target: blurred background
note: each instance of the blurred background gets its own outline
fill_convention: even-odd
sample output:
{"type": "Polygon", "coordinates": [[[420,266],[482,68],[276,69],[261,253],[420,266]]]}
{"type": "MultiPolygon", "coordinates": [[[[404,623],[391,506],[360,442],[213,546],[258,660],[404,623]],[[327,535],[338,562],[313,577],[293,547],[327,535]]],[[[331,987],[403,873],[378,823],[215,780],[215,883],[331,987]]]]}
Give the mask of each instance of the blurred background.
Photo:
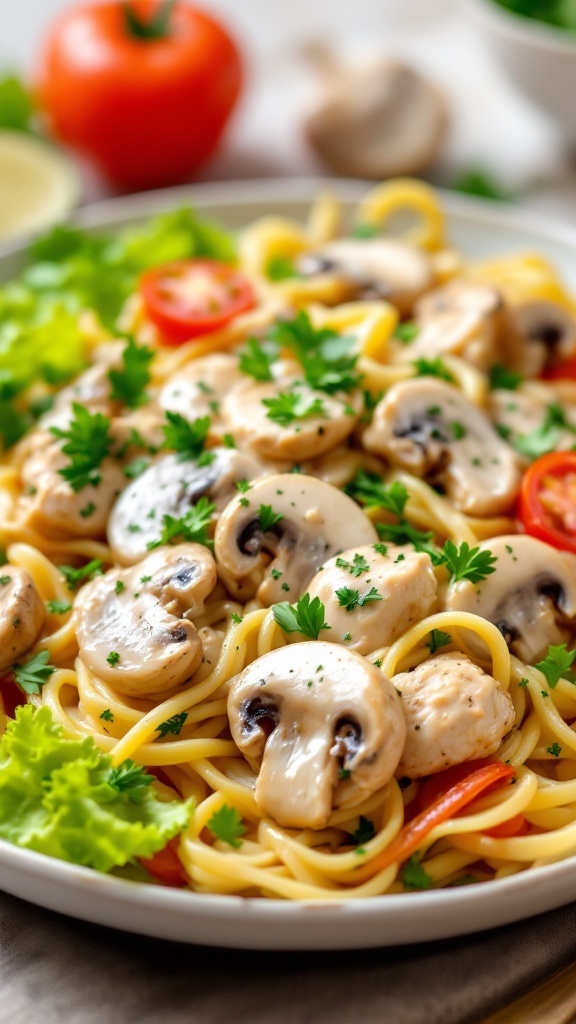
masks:
{"type": "MultiPolygon", "coordinates": [[[[519,202],[576,223],[576,12],[573,0],[393,0],[299,0],[273,4],[266,0],[204,0],[200,9],[217,19],[242,56],[245,73],[239,97],[216,151],[178,177],[190,181],[339,173],[377,178],[389,173],[420,173],[437,184],[519,202]]],[[[87,90],[73,81],[75,60],[99,75],[97,41],[79,25],[67,28],[57,21],[63,12],[80,11],[92,5],[72,0],[16,0],[0,11],[0,75],[17,74],[28,89],[34,82],[34,101],[44,112],[31,114],[27,136],[58,136],[80,177],[80,199],[85,202],[123,191],[135,191],[150,184],[136,175],[124,180],[103,173],[92,153],[88,159],[67,118],[69,105],[78,107],[87,90]],[[58,95],[52,87],[60,75],[64,76],[58,95]]],[[[26,175],[18,153],[0,141],[0,231],[15,211],[11,190],[23,189],[26,175]]],[[[154,0],[134,0],[134,11],[144,24],[160,12],[174,19],[189,0],[162,4],[154,0]]],[[[204,91],[190,84],[188,115],[180,133],[193,136],[205,102],[204,91]]],[[[226,59],[205,53],[217,89],[227,73],[226,59]]],[[[6,120],[6,92],[0,86],[0,128],[25,127],[10,121],[10,93],[6,120]]],[[[153,185],[173,184],[173,170],[159,168],[153,185]]],[[[148,38],[137,43],[150,53],[159,40],[148,38]]],[[[116,108],[109,97],[111,131],[116,108]]],[[[26,153],[23,164],[42,158],[26,153]]],[[[150,116],[149,134],[154,135],[154,117],[150,116]]],[[[188,62],[204,58],[191,53],[188,62]]],[[[68,178],[68,202],[73,191],[68,178]]]]}

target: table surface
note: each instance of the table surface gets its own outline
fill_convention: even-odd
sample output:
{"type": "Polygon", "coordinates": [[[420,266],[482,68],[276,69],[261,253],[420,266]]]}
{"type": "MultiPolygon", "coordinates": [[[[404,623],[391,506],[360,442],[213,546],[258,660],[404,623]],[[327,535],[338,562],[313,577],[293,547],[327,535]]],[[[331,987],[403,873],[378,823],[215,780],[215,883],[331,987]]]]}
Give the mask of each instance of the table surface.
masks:
{"type": "MultiPolygon", "coordinates": [[[[249,64],[249,79],[243,101],[218,158],[205,171],[203,178],[221,179],[310,174],[321,170],[303,141],[301,121],[316,94],[317,83],[301,57],[302,43],[320,38],[354,59],[379,52],[404,56],[446,88],[452,112],[452,125],[436,180],[447,183],[462,169],[476,164],[488,168],[505,185],[522,193],[522,202],[576,223],[576,165],[564,151],[554,129],[506,80],[490,60],[458,0],[328,0],[298,0],[273,4],[268,0],[203,0],[203,6],[227,22],[243,45],[249,64]]],[[[0,13],[0,67],[32,68],[43,30],[59,11],[69,6],[70,0],[21,0],[3,4],[0,13]]],[[[102,186],[86,177],[86,199],[97,198],[104,194],[102,186]]]]}

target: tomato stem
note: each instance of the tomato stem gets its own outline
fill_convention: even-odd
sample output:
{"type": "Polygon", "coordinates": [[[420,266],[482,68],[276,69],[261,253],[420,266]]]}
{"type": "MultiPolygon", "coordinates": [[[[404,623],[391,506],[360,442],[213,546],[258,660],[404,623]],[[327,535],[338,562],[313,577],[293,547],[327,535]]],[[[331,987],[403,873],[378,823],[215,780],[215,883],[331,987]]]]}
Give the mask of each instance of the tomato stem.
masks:
{"type": "Polygon", "coordinates": [[[165,38],[169,35],[172,15],[178,0],[161,0],[153,14],[148,20],[143,20],[135,11],[131,0],[122,0],[122,9],[126,30],[131,37],[142,41],[153,41],[165,38]]]}

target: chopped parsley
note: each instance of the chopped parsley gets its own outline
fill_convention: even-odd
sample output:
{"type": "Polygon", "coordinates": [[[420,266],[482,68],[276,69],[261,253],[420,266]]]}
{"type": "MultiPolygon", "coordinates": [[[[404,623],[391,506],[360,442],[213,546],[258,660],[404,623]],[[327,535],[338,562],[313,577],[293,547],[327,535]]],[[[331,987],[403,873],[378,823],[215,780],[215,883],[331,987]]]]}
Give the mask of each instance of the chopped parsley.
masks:
{"type": "Polygon", "coordinates": [[[429,889],[432,884],[432,878],[424,869],[421,865],[417,855],[413,854],[406,863],[401,874],[401,879],[405,889],[412,891],[429,889]]]}
{"type": "Polygon", "coordinates": [[[282,513],[275,513],[270,505],[265,505],[261,504],[258,514],[259,521],[262,532],[265,533],[271,529],[285,517],[282,513]]]}
{"type": "Polygon", "coordinates": [[[137,345],[131,337],[123,350],[122,359],[122,366],[121,370],[111,369],[108,375],[111,386],[111,398],[121,402],[129,408],[135,408],[143,404],[147,398],[145,390],[151,379],[150,366],[154,353],[151,348],[137,345]]]}
{"type": "Polygon", "coordinates": [[[52,426],[49,431],[57,438],[66,442],[62,447],[63,453],[69,456],[70,461],[68,465],[59,470],[60,475],[67,481],[76,493],[88,485],[97,486],[101,480],[100,465],[108,454],[112,443],[110,432],[110,419],[99,412],[92,413],[79,403],[74,402],[72,407],[74,416],[67,429],[52,426]]]}
{"type": "Polygon", "coordinates": [[[316,641],[321,631],[332,628],[325,622],[325,607],[318,597],[311,599],[307,592],[295,605],[291,605],[287,602],[278,603],[272,606],[273,613],[275,620],[284,632],[300,632],[316,641]]]}
{"type": "Polygon", "coordinates": [[[453,581],[468,580],[474,584],[482,581],[489,575],[496,571],[494,565],[497,559],[490,551],[483,551],[478,547],[470,548],[467,542],[463,542],[458,549],[452,540],[447,540],[442,550],[444,561],[451,575],[453,581]]]}
{"type": "Polygon", "coordinates": [[[452,639],[451,635],[440,630],[434,629],[430,633],[430,642],[426,645],[429,649],[431,654],[434,654],[438,649],[451,643],[452,639]]]}
{"type": "Polygon", "coordinates": [[[134,459],[127,465],[123,468],[124,475],[129,479],[134,479],[141,475],[149,466],[149,461],[145,456],[141,456],[134,459]]]}
{"type": "Polygon", "coordinates": [[[72,607],[71,603],[64,601],[55,600],[47,602],[47,609],[49,613],[59,615],[64,614],[70,611],[72,607]]]}
{"type": "Polygon", "coordinates": [[[273,380],[272,367],[278,352],[269,344],[263,344],[254,338],[249,338],[246,344],[245,350],[240,354],[239,361],[239,368],[242,373],[252,376],[256,380],[262,382],[269,382],[273,380]]]}
{"type": "Polygon", "coordinates": [[[94,559],[82,567],[76,568],[65,565],[59,565],[58,567],[66,581],[68,589],[73,592],[79,585],[92,579],[96,576],[102,573],[103,562],[99,559],[94,559]]]}
{"type": "Polygon", "coordinates": [[[402,483],[395,481],[388,485],[384,484],[377,474],[360,469],[346,489],[347,493],[355,499],[368,507],[379,507],[383,508],[399,517],[403,515],[404,509],[409,497],[408,492],[402,483]]]}
{"type": "Polygon", "coordinates": [[[522,374],[512,370],[500,364],[496,364],[490,368],[489,375],[490,388],[493,390],[497,389],[510,390],[517,390],[523,379],[522,374]]]}
{"type": "Polygon", "coordinates": [[[243,621],[243,617],[241,616],[236,613],[231,613],[231,621],[235,624],[241,624],[243,621]]]}
{"type": "Polygon", "coordinates": [[[268,409],[266,417],[284,427],[291,425],[293,422],[315,417],[321,417],[326,418],[326,413],[323,401],[319,398],[309,399],[301,392],[281,392],[276,396],[262,399],[262,404],[268,409]]]}
{"type": "Polygon", "coordinates": [[[382,596],[378,592],[374,586],[362,596],[359,592],[360,591],[346,587],[335,590],[339,605],[349,612],[353,610],[356,606],[362,607],[369,602],[382,600],[382,596]]]}
{"type": "Polygon", "coordinates": [[[430,359],[424,358],[419,358],[412,363],[416,376],[432,376],[450,383],[454,383],[454,378],[445,363],[441,358],[434,358],[430,359]]]}
{"type": "Polygon", "coordinates": [[[556,758],[560,757],[562,749],[560,745],[556,741],[552,745],[546,748],[547,753],[556,758]]]}
{"type": "Polygon", "coordinates": [[[347,561],[341,557],[336,558],[336,567],[345,569],[352,575],[357,578],[363,573],[370,570],[370,566],[364,556],[357,553],[355,553],[352,562],[347,561]]]}
{"type": "Polygon", "coordinates": [[[125,587],[125,583],[121,580],[117,580],[115,586],[114,590],[116,595],[119,595],[124,591],[125,587]]]}
{"type": "Polygon", "coordinates": [[[118,652],[112,651],[107,656],[106,660],[111,667],[115,667],[120,660],[120,655],[118,652]]]}
{"type": "Polygon", "coordinates": [[[531,460],[535,459],[556,449],[560,440],[560,430],[567,430],[576,435],[576,428],[567,419],[563,408],[557,403],[552,403],[547,406],[546,415],[541,425],[528,433],[518,436],[514,442],[514,446],[520,454],[531,460]]]}
{"type": "Polygon", "coordinates": [[[106,721],[113,722],[114,720],[114,715],[110,708],[106,709],[100,714],[99,718],[106,721]]]}
{"type": "Polygon", "coordinates": [[[394,331],[393,337],[403,344],[409,344],[418,336],[420,329],[414,321],[405,321],[405,322],[398,324],[394,331]]]}
{"type": "Polygon", "coordinates": [[[147,543],[147,549],[151,550],[157,547],[171,543],[176,538],[180,538],[185,541],[199,543],[211,548],[212,543],[208,533],[212,517],[216,506],[208,500],[206,496],[202,496],[196,504],[187,511],[183,517],[177,518],[165,514],[162,519],[162,530],[158,539],[147,543]]]}
{"type": "Polygon", "coordinates": [[[207,824],[208,829],[216,839],[226,843],[235,849],[241,847],[241,841],[240,837],[246,833],[248,829],[244,825],[239,811],[234,807],[224,804],[221,808],[212,815],[207,824]]]}
{"type": "Polygon", "coordinates": [[[354,339],[346,336],[340,335],[330,328],[314,328],[307,313],[301,310],[293,320],[280,320],[269,330],[269,337],[281,348],[287,348],[291,350],[302,366],[306,382],[313,388],[331,394],[341,391],[349,392],[358,385],[360,378],[355,372],[358,355],[353,352],[354,339]]]}
{"type": "Polygon", "coordinates": [[[153,781],[153,776],[147,772],[144,766],[137,765],[133,760],[128,759],[118,766],[110,769],[106,781],[116,789],[127,794],[132,802],[137,803],[142,801],[153,781]]]}
{"type": "Polygon", "coordinates": [[[39,694],[42,688],[51,676],[56,671],[55,667],[49,664],[49,651],[41,651],[24,664],[16,664],[12,666],[12,671],[17,684],[28,694],[39,694]]]}
{"type": "Polygon", "coordinates": [[[188,716],[188,712],[183,712],[174,715],[170,718],[160,724],[157,728],[157,730],[160,734],[163,737],[169,734],[175,735],[179,735],[184,724],[188,716]]]}
{"type": "Polygon", "coordinates": [[[443,564],[445,560],[443,553],[438,548],[433,541],[434,535],[432,531],[421,531],[406,520],[402,520],[397,524],[389,524],[377,523],[376,527],[380,536],[386,541],[400,545],[407,544],[412,544],[416,551],[428,554],[433,564],[438,565],[443,564]]]}
{"type": "Polygon", "coordinates": [[[360,816],[358,827],[351,835],[352,838],[357,845],[362,845],[374,838],[376,833],[374,825],[371,820],[363,816],[360,816]]]}
{"type": "Polygon", "coordinates": [[[164,446],[178,452],[182,459],[200,459],[202,454],[209,455],[212,453],[204,453],[204,447],[210,426],[210,417],[206,416],[198,418],[191,422],[179,413],[166,411],[165,415],[167,422],[161,427],[164,434],[164,446]]]}
{"type": "Polygon", "coordinates": [[[351,770],[341,767],[340,766],[338,773],[339,779],[344,781],[349,779],[351,776],[351,770]]]}
{"type": "Polygon", "coordinates": [[[573,663],[576,658],[576,650],[568,650],[566,644],[550,645],[546,656],[540,661],[535,666],[545,677],[551,689],[555,688],[561,678],[565,677],[569,672],[573,663]]]}
{"type": "Polygon", "coordinates": [[[245,493],[251,489],[251,485],[247,479],[243,479],[235,482],[235,487],[239,493],[245,493]]]}
{"type": "Polygon", "coordinates": [[[269,280],[275,282],[280,282],[292,278],[301,276],[296,269],[293,260],[286,256],[280,255],[274,255],[269,261],[266,268],[266,274],[269,280]]]}
{"type": "Polygon", "coordinates": [[[93,502],[89,502],[87,505],[80,510],[80,514],[82,518],[87,518],[93,515],[96,510],[96,506],[93,502]]]}

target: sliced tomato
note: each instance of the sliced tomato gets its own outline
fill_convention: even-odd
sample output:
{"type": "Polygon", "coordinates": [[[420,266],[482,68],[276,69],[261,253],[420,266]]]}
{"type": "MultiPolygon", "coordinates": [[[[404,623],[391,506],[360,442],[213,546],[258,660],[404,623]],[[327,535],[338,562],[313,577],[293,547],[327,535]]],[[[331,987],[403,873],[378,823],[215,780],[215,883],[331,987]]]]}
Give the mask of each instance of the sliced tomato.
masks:
{"type": "Polygon", "coordinates": [[[571,358],[555,366],[546,369],[542,375],[543,379],[548,380],[571,380],[576,381],[576,358],[571,358]]]}
{"type": "Polygon", "coordinates": [[[236,316],[254,307],[256,303],[256,296],[249,282],[241,272],[231,265],[208,259],[194,259],[177,261],[155,267],[144,274],[140,281],[140,292],[148,318],[157,326],[166,344],[176,345],[220,329],[236,316]]]}
{"type": "Polygon", "coordinates": [[[178,854],[179,837],[175,837],[162,849],[156,853],[150,859],[139,858],[142,864],[153,876],[166,885],[174,887],[181,887],[186,884],[186,875],[178,854]]]}
{"type": "Polygon", "coordinates": [[[528,534],[546,542],[556,548],[576,553],[576,452],[554,452],[538,458],[527,471],[523,479],[519,501],[519,514],[525,530],[528,534]]]}
{"type": "Polygon", "coordinates": [[[0,696],[5,712],[10,718],[14,718],[16,708],[27,703],[26,693],[16,684],[13,674],[0,678],[0,696]]]}

